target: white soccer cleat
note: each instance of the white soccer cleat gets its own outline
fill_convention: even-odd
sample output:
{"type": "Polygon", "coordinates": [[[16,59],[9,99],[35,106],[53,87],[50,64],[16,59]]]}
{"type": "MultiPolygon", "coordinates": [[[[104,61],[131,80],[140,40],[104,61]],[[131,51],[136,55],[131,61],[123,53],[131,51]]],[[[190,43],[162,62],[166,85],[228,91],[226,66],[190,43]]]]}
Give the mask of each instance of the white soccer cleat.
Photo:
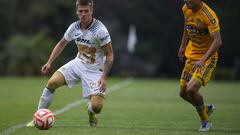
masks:
{"type": "Polygon", "coordinates": [[[94,114],[89,111],[88,110],[89,120],[90,127],[97,127],[98,120],[97,119],[96,114],[94,114]]]}
{"type": "Polygon", "coordinates": [[[25,127],[34,127],[35,126],[33,121],[31,121],[25,125],[27,126],[25,127]]]}
{"type": "Polygon", "coordinates": [[[209,104],[208,106],[207,104],[208,110],[208,112],[207,113],[209,117],[213,112],[215,110],[215,106],[213,104],[209,104]]]}
{"type": "Polygon", "coordinates": [[[201,124],[199,129],[197,130],[200,132],[205,132],[209,131],[212,127],[212,126],[211,122],[207,121],[201,121],[201,123],[199,124],[201,124]]]}

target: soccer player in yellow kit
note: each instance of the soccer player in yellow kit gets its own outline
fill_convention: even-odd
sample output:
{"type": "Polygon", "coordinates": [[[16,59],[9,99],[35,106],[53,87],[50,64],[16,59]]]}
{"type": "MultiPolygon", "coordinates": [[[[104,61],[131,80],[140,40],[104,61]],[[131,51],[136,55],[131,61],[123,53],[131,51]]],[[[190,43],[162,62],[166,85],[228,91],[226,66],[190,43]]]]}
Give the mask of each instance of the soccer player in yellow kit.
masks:
{"type": "Polygon", "coordinates": [[[209,131],[212,126],[211,122],[209,119],[210,114],[213,113],[214,105],[205,105],[203,97],[199,92],[201,86],[205,86],[209,81],[216,66],[218,59],[218,49],[222,44],[219,24],[219,20],[213,10],[206,5],[202,0],[184,0],[185,3],[182,9],[183,11],[185,22],[182,40],[181,43],[178,54],[179,60],[183,61],[184,54],[186,58],[185,66],[182,72],[180,83],[180,96],[185,100],[195,106],[201,120],[201,125],[198,131],[209,131]]]}

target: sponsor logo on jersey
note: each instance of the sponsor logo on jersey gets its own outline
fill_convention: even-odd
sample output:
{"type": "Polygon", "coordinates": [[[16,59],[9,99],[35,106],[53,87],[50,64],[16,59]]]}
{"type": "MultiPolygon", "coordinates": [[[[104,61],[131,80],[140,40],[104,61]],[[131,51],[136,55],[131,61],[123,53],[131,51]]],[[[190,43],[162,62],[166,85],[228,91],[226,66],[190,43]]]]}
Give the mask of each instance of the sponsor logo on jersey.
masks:
{"type": "Polygon", "coordinates": [[[189,34],[196,34],[205,35],[209,33],[208,29],[202,29],[195,27],[197,26],[190,25],[186,25],[186,28],[189,32],[189,34]]]}
{"type": "Polygon", "coordinates": [[[77,38],[76,41],[79,42],[87,44],[94,44],[90,42],[90,40],[82,38],[77,38]]]}

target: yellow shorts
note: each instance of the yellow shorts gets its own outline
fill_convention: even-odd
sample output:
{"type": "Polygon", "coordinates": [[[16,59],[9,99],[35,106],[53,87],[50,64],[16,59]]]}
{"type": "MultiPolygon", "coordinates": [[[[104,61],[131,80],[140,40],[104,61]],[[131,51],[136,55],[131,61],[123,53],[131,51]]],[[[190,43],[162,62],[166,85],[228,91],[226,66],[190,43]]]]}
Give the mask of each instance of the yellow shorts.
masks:
{"type": "Polygon", "coordinates": [[[180,86],[185,86],[191,79],[192,78],[198,81],[204,86],[208,83],[211,78],[213,72],[216,67],[218,59],[219,58],[213,57],[211,57],[206,61],[204,66],[202,70],[202,71],[197,73],[193,68],[194,63],[198,60],[187,59],[185,63],[184,70],[183,68],[182,74],[180,80],[180,86]]]}

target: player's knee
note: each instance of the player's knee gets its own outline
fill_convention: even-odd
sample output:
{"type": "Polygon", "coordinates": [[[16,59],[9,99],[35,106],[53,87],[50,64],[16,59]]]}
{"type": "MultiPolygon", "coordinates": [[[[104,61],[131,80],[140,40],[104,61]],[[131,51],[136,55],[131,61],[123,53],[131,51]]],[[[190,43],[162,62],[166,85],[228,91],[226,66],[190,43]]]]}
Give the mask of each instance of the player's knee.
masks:
{"type": "Polygon", "coordinates": [[[103,105],[98,103],[99,104],[92,104],[92,110],[97,114],[99,114],[101,111],[103,107],[103,105]]]}
{"type": "Polygon", "coordinates": [[[54,90],[58,88],[58,85],[57,81],[56,81],[52,79],[50,79],[49,81],[48,79],[47,88],[50,90],[54,90]]]}
{"type": "Polygon", "coordinates": [[[99,114],[101,111],[103,107],[104,99],[102,96],[97,95],[93,95],[91,98],[91,107],[92,111],[93,111],[97,114],[99,114]]]}
{"type": "Polygon", "coordinates": [[[59,72],[55,72],[52,76],[48,81],[47,86],[47,88],[54,90],[63,85],[66,84],[64,78],[64,76],[59,72]]]}
{"type": "Polygon", "coordinates": [[[198,86],[196,85],[192,85],[187,87],[187,92],[190,96],[194,96],[198,91],[198,86]]]}

